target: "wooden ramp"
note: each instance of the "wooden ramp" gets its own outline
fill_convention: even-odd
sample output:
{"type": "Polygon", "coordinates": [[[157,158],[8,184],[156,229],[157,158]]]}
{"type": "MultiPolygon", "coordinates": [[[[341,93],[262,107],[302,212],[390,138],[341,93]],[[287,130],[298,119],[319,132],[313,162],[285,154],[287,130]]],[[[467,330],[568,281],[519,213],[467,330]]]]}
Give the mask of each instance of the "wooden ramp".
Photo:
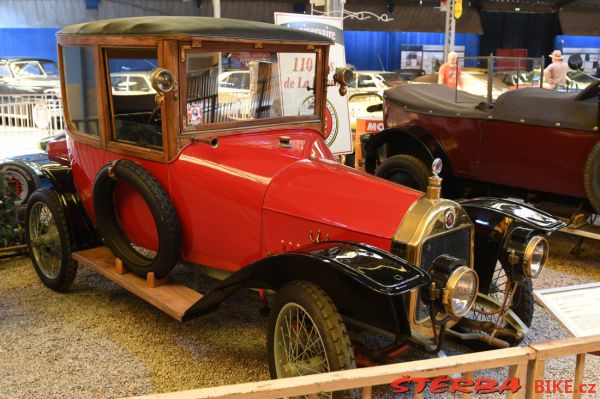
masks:
{"type": "Polygon", "coordinates": [[[120,259],[117,259],[107,247],[103,246],[72,253],[72,258],[80,264],[87,266],[98,272],[176,319],[182,321],[187,311],[202,298],[202,294],[180,283],[170,282],[166,279],[162,280],[156,280],[153,273],[149,273],[146,279],[140,277],[125,270],[120,259]]]}

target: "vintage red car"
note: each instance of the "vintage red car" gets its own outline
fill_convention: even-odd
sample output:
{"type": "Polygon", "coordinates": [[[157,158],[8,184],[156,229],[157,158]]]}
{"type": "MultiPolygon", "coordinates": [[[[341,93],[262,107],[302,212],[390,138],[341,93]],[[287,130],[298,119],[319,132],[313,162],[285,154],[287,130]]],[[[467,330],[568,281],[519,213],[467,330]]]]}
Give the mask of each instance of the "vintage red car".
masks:
{"type": "MultiPolygon", "coordinates": [[[[273,378],[353,368],[355,359],[346,325],[369,329],[395,338],[395,344],[383,354],[407,345],[431,352],[439,352],[447,332],[472,310],[474,302],[497,313],[496,325],[472,319],[452,334],[504,346],[523,339],[533,308],[533,302],[494,299],[486,295],[477,296],[478,277],[489,286],[498,259],[507,262],[501,294],[531,293],[531,279],[541,272],[549,250],[543,235],[561,226],[560,222],[536,210],[509,202],[484,199],[461,204],[440,198],[441,178],[433,176],[427,194],[391,183],[336,163],[324,140],[327,134],[326,103],[329,39],[311,33],[254,22],[194,17],[143,17],[92,22],[68,27],[58,33],[61,84],[68,126],[67,145],[59,141],[48,143],[48,155],[62,165],[41,168],[54,187],[36,191],[27,202],[27,234],[34,267],[43,283],[54,290],[66,290],[73,281],[78,264],[90,266],[181,321],[214,310],[237,289],[256,288],[278,293],[270,303],[268,338],[269,364],[273,378]],[[126,96],[113,95],[110,74],[123,69],[148,69],[155,94],[139,92],[126,96]],[[166,280],[174,267],[188,267],[222,281],[214,290],[200,294],[190,288],[191,282],[166,280]],[[219,74],[229,72],[231,59],[241,60],[249,72],[249,90],[238,96],[218,83],[219,74]],[[524,321],[514,312],[515,304],[526,310],[524,321]],[[306,65],[302,72],[293,66],[306,65]]],[[[349,70],[340,70],[335,78],[344,92],[349,70]]]]}
{"type": "Polygon", "coordinates": [[[459,91],[457,98],[455,90],[441,85],[407,85],[386,91],[384,97],[384,110],[385,130],[369,136],[365,151],[366,171],[414,188],[424,189],[430,172],[428,166],[438,156],[444,160],[447,192],[450,197],[470,197],[485,194],[520,197],[535,203],[560,204],[563,211],[577,209],[600,214],[600,181],[599,86],[597,80],[580,92],[570,93],[534,88],[505,92],[491,105],[481,97],[459,91]]]}

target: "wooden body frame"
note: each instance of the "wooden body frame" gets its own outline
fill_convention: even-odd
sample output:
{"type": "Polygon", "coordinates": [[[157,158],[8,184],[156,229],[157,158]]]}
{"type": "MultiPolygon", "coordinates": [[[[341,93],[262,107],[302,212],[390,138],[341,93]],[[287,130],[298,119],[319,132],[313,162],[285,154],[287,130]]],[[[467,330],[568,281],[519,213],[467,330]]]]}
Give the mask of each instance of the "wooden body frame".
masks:
{"type": "Polygon", "coordinates": [[[209,140],[224,134],[281,129],[282,125],[293,127],[304,127],[319,131],[323,134],[325,130],[325,104],[327,77],[327,61],[329,46],[321,43],[302,43],[275,41],[261,41],[175,35],[58,35],[59,66],[61,77],[61,96],[66,99],[66,90],[62,52],[62,46],[85,46],[92,49],[95,67],[95,79],[97,90],[97,105],[106,105],[98,110],[98,136],[87,134],[76,129],[69,116],[68,103],[64,107],[65,118],[67,122],[67,132],[72,140],[106,150],[113,153],[159,162],[167,163],[173,161],[185,145],[192,141],[201,140],[209,140]],[[275,118],[253,121],[244,121],[211,125],[205,129],[187,128],[185,118],[185,89],[186,85],[185,62],[185,52],[192,49],[200,49],[208,51],[244,50],[254,50],[280,52],[313,52],[316,56],[315,86],[315,97],[317,113],[314,118],[304,116],[275,118]],[[169,70],[176,76],[176,86],[174,90],[165,94],[161,109],[162,119],[163,149],[142,148],[128,143],[120,142],[115,139],[112,116],[113,104],[109,90],[110,84],[105,49],[120,48],[153,48],[157,49],[159,66],[169,70]]]}

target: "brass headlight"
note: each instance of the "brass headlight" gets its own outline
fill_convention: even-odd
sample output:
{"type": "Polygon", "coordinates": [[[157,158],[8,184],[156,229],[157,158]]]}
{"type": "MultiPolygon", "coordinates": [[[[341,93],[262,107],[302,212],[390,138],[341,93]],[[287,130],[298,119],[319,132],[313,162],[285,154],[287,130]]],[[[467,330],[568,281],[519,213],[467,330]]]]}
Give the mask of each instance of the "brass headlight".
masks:
{"type": "Polygon", "coordinates": [[[446,311],[453,316],[457,317],[461,317],[467,314],[472,307],[476,299],[478,290],[478,276],[473,270],[466,266],[460,266],[453,271],[443,291],[443,303],[446,311]]]}
{"type": "Polygon", "coordinates": [[[526,277],[536,278],[540,275],[547,260],[549,251],[549,246],[547,241],[544,237],[538,236],[534,236],[526,245],[523,257],[523,271],[526,277]]]}
{"type": "Polygon", "coordinates": [[[433,263],[430,270],[431,277],[434,284],[433,287],[440,287],[430,291],[431,299],[434,300],[439,311],[444,311],[454,317],[460,318],[469,312],[473,305],[477,297],[478,287],[478,277],[476,272],[467,266],[463,260],[448,256],[443,256],[438,257],[433,263]],[[443,287],[441,292],[438,290],[443,287]]]}

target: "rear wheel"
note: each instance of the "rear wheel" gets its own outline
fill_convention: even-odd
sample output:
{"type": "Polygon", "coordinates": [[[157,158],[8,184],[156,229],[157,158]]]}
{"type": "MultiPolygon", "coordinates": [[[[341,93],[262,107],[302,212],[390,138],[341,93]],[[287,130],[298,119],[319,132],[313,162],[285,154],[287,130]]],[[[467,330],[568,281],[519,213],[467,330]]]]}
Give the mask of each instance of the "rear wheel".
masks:
{"type": "Polygon", "coordinates": [[[29,201],[26,214],[26,235],[31,259],[38,276],[46,286],[57,291],[64,291],[71,285],[76,275],[77,265],[71,258],[71,244],[65,214],[58,196],[52,189],[42,189],[34,192],[29,201]]]}
{"type": "Polygon", "coordinates": [[[40,187],[40,180],[35,171],[31,167],[24,163],[19,161],[8,161],[0,164],[0,172],[4,173],[8,180],[8,184],[9,188],[16,197],[15,202],[16,205],[22,205],[26,203],[34,191],[40,187]]]}
{"type": "MultiPolygon", "coordinates": [[[[327,294],[315,284],[305,281],[295,281],[285,285],[279,292],[270,313],[268,327],[268,353],[271,378],[282,378],[351,369],[356,367],[354,355],[346,328],[335,306],[327,294]]],[[[319,398],[353,398],[358,396],[358,390],[342,392],[320,393],[319,398]]]]}
{"type": "Polygon", "coordinates": [[[598,141],[591,150],[584,167],[584,186],[587,197],[592,206],[597,214],[600,214],[600,141],[598,141]]]}
{"type": "Polygon", "coordinates": [[[431,172],[427,166],[419,159],[410,155],[403,154],[393,156],[385,160],[376,171],[377,176],[393,182],[399,184],[418,190],[423,191],[427,190],[428,180],[431,172]]]}

